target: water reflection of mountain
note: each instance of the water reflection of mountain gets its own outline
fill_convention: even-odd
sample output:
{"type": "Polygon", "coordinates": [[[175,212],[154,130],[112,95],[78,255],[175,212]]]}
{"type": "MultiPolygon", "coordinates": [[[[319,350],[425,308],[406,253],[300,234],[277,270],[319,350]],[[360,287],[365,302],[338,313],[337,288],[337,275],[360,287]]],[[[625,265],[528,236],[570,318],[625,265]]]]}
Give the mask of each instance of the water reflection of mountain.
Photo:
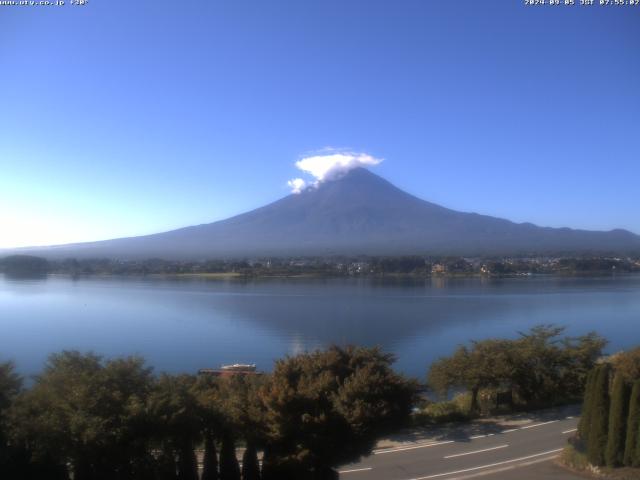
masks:
{"type": "Polygon", "coordinates": [[[12,280],[0,276],[0,322],[4,327],[0,347],[6,358],[15,360],[24,373],[38,372],[47,354],[64,349],[93,350],[108,356],[140,353],[159,370],[194,372],[199,368],[227,363],[258,363],[260,368],[269,369],[274,359],[333,343],[368,345],[378,345],[398,355],[398,369],[422,377],[428,364],[439,356],[449,354],[457,344],[483,338],[513,336],[535,324],[554,323],[568,326],[571,335],[596,330],[611,340],[611,351],[638,344],[636,319],[640,313],[640,276],[624,278],[456,279],[443,278],[427,281],[366,279],[262,279],[247,281],[213,281],[109,277],[72,280],[65,277],[50,277],[46,280],[12,280]]]}
{"type": "MultiPolygon", "coordinates": [[[[214,319],[222,312],[231,318],[273,332],[274,336],[290,338],[298,349],[333,343],[368,345],[380,345],[391,351],[420,337],[426,345],[431,337],[446,339],[447,345],[430,345],[428,349],[439,354],[447,353],[457,344],[475,338],[491,336],[512,336],[536,323],[555,323],[571,326],[570,333],[577,334],[595,328],[603,333],[600,318],[610,312],[612,302],[618,303],[620,316],[634,296],[621,298],[616,295],[625,287],[637,292],[640,285],[640,276],[625,279],[597,278],[480,279],[476,278],[447,279],[443,278],[423,280],[351,279],[260,280],[241,283],[231,282],[196,286],[205,290],[202,300],[214,319]]],[[[627,307],[633,311],[637,308],[635,303],[627,307]]]]}
{"type": "Polygon", "coordinates": [[[199,300],[215,313],[212,319],[223,313],[234,319],[275,331],[277,335],[293,336],[306,343],[315,344],[331,343],[392,346],[416,337],[435,333],[450,328],[501,316],[511,306],[503,298],[482,294],[480,281],[458,282],[457,289],[444,279],[438,279],[434,282],[398,281],[355,281],[332,280],[304,282],[286,281],[261,281],[242,284],[216,286],[210,295],[199,300]],[[469,286],[474,292],[466,291],[469,286]]]}

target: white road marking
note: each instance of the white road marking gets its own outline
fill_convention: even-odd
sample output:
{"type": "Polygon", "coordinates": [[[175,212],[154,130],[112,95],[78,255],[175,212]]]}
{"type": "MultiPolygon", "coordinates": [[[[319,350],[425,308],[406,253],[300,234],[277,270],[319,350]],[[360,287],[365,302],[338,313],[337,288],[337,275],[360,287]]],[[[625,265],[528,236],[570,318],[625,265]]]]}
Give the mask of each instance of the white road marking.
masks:
{"type": "Polygon", "coordinates": [[[533,428],[537,427],[554,423],[558,422],[560,420],[553,420],[551,421],[545,422],[537,424],[521,427],[521,429],[526,429],[533,428]]]}
{"type": "Polygon", "coordinates": [[[573,432],[577,431],[577,428],[572,428],[574,429],[567,430],[562,432],[562,434],[572,433],[573,432]]]}
{"type": "Polygon", "coordinates": [[[468,452],[450,455],[443,457],[446,459],[454,458],[462,456],[470,455],[485,452],[499,449],[506,448],[510,445],[506,444],[498,446],[469,452],[468,452]]]}
{"type": "Polygon", "coordinates": [[[388,449],[376,451],[373,452],[374,455],[393,453],[401,451],[411,450],[430,447],[447,444],[454,443],[452,439],[451,441],[434,442],[432,443],[403,447],[399,447],[388,449]]]}
{"type": "Polygon", "coordinates": [[[528,461],[505,466],[501,466],[476,472],[472,472],[462,476],[457,476],[452,478],[451,480],[465,480],[473,478],[481,477],[485,477],[488,475],[492,475],[496,473],[513,470],[524,467],[533,465],[544,462],[548,462],[551,458],[552,459],[558,456],[555,455],[551,457],[544,457],[533,459],[528,461]]]}
{"type": "Polygon", "coordinates": [[[342,470],[338,472],[339,474],[352,473],[372,470],[372,467],[365,467],[367,468],[352,469],[346,470],[342,470]]]}
{"type": "Polygon", "coordinates": [[[445,476],[468,472],[497,466],[526,460],[533,458],[551,454],[559,452],[563,450],[563,447],[558,449],[552,450],[540,453],[518,458],[495,463],[460,470],[449,472],[442,473],[426,476],[414,478],[410,480],[425,480],[445,476]]]}
{"type": "Polygon", "coordinates": [[[504,430],[500,432],[500,433],[504,434],[513,432],[518,430],[517,428],[513,428],[513,429],[504,430]]]}

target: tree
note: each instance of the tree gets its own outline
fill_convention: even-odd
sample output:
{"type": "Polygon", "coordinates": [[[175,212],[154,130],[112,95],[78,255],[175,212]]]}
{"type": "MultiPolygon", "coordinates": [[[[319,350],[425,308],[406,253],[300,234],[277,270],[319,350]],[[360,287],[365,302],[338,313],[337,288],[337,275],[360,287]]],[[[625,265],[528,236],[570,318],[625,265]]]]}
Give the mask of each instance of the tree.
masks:
{"type": "MultiPolygon", "coordinates": [[[[258,391],[265,385],[266,377],[250,375],[237,375],[229,378],[221,378],[218,383],[219,393],[219,402],[220,410],[223,414],[223,429],[227,432],[232,432],[246,441],[246,447],[243,457],[242,478],[247,479],[260,478],[260,471],[257,456],[257,446],[266,444],[264,408],[258,391]]],[[[229,450],[228,465],[225,469],[235,479],[237,462],[234,449],[233,458],[229,450]]]]}
{"type": "Polygon", "coordinates": [[[580,419],[578,425],[578,434],[581,440],[586,443],[588,440],[593,414],[593,401],[595,380],[597,376],[598,369],[594,367],[588,374],[584,391],[584,397],[580,419]]]}
{"type": "Polygon", "coordinates": [[[609,380],[611,367],[607,364],[603,364],[598,367],[597,375],[594,384],[591,402],[591,418],[587,443],[587,457],[590,463],[597,466],[605,465],[605,451],[607,443],[609,408],[609,380]]]}
{"type": "Polygon", "coordinates": [[[70,351],[49,356],[43,374],[37,378],[33,387],[18,398],[12,413],[17,420],[12,422],[17,442],[29,445],[34,464],[56,458],[61,466],[70,462],[76,479],[91,478],[133,478],[132,465],[141,466],[148,457],[148,435],[145,406],[151,385],[151,372],[140,358],[132,357],[104,362],[99,356],[70,351]]]}
{"type": "Polygon", "coordinates": [[[515,365],[513,343],[507,340],[491,339],[472,343],[471,350],[464,346],[460,346],[451,357],[442,358],[433,363],[428,375],[428,384],[442,395],[446,395],[451,389],[466,388],[471,394],[471,413],[476,414],[480,412],[478,399],[480,390],[486,388],[496,388],[506,384],[511,386],[515,365]]]}
{"type": "Polygon", "coordinates": [[[408,419],[416,392],[416,384],[397,374],[390,368],[395,358],[376,349],[333,346],[327,350],[293,356],[277,362],[269,384],[260,392],[265,411],[269,472],[264,477],[273,478],[275,470],[279,479],[307,478],[312,479],[336,478],[333,468],[343,463],[352,461],[370,452],[379,434],[400,426],[408,419]]]}
{"type": "Polygon", "coordinates": [[[201,480],[219,480],[217,453],[216,454],[215,440],[211,434],[207,434],[205,438],[203,464],[203,468],[201,480]]]}
{"type": "Polygon", "coordinates": [[[194,444],[201,439],[202,423],[202,416],[199,402],[197,398],[196,379],[190,375],[174,375],[163,374],[158,379],[154,389],[149,398],[149,411],[154,421],[154,436],[164,452],[167,460],[177,455],[178,479],[183,480],[197,480],[197,466],[194,453],[194,444]]]}
{"type": "Polygon", "coordinates": [[[629,400],[629,389],[624,377],[618,372],[614,378],[610,409],[609,413],[607,443],[605,455],[605,460],[608,467],[616,467],[622,465],[624,456],[626,433],[626,426],[628,414],[629,400]]]}
{"type": "Polygon", "coordinates": [[[10,362],[0,363],[0,478],[6,478],[19,477],[21,472],[24,475],[25,462],[19,462],[17,458],[20,452],[10,446],[9,441],[8,422],[7,413],[21,390],[22,386],[22,380],[20,376],[16,374],[14,364],[10,362]]]}
{"type": "Polygon", "coordinates": [[[254,444],[250,443],[247,446],[243,455],[242,470],[242,480],[260,480],[260,469],[257,455],[257,451],[254,444]]]}
{"type": "Polygon", "coordinates": [[[278,469],[277,462],[271,448],[270,448],[268,443],[263,452],[262,464],[261,473],[261,480],[278,480],[278,469]]]}
{"type": "Polygon", "coordinates": [[[49,266],[48,261],[44,258],[28,255],[13,255],[4,258],[0,263],[0,265],[6,274],[14,276],[38,276],[46,274],[48,272],[49,266]]]}
{"type": "Polygon", "coordinates": [[[220,392],[220,380],[210,376],[198,376],[195,386],[195,394],[198,405],[199,414],[201,419],[201,426],[205,441],[204,446],[203,472],[201,480],[219,480],[219,466],[216,448],[216,438],[219,437],[225,422],[225,416],[222,410],[222,403],[223,397],[220,392]]]}
{"type": "Polygon", "coordinates": [[[185,442],[178,451],[178,480],[198,480],[197,460],[193,446],[193,443],[189,442],[185,442]]]}
{"type": "Polygon", "coordinates": [[[236,455],[235,442],[232,436],[231,432],[226,432],[223,436],[221,449],[220,462],[220,480],[240,480],[241,476],[240,469],[236,455]]]}
{"type": "Polygon", "coordinates": [[[623,461],[624,465],[631,467],[640,467],[640,442],[640,378],[634,382],[631,393],[629,404],[629,414],[627,422],[625,446],[623,461]]]}
{"type": "Polygon", "coordinates": [[[506,388],[517,394],[517,398],[526,405],[547,405],[574,399],[582,396],[587,375],[601,354],[606,341],[594,333],[575,338],[570,337],[560,338],[563,328],[550,325],[538,325],[514,340],[494,339],[472,342],[470,347],[460,346],[451,357],[441,358],[432,365],[428,375],[428,383],[439,393],[446,394],[452,389],[466,388],[471,394],[471,413],[479,413],[478,396],[481,389],[506,388]]]}
{"type": "Polygon", "coordinates": [[[627,382],[632,383],[639,379],[640,379],[640,346],[633,349],[613,355],[611,361],[616,372],[623,376],[627,382]]]}
{"type": "Polygon", "coordinates": [[[608,343],[606,339],[594,332],[590,332],[585,335],[577,337],[566,337],[561,340],[563,357],[561,379],[562,377],[562,386],[567,396],[580,397],[584,395],[585,387],[588,374],[592,371],[598,360],[602,355],[603,349],[608,343]]]}

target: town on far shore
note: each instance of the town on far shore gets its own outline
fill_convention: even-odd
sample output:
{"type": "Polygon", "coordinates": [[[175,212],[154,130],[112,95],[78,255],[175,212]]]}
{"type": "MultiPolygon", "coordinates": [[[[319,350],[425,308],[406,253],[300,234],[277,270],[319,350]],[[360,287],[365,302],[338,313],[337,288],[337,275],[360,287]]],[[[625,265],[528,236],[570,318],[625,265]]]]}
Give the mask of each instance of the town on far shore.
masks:
{"type": "Polygon", "coordinates": [[[478,257],[444,256],[393,256],[275,257],[235,259],[169,260],[155,258],[138,260],[100,259],[75,259],[50,260],[28,255],[14,255],[0,258],[0,271],[9,274],[128,275],[174,275],[212,277],[271,277],[312,276],[340,277],[349,276],[412,276],[416,277],[477,276],[587,275],[608,275],[640,272],[640,255],[624,256],[586,255],[478,257]]]}

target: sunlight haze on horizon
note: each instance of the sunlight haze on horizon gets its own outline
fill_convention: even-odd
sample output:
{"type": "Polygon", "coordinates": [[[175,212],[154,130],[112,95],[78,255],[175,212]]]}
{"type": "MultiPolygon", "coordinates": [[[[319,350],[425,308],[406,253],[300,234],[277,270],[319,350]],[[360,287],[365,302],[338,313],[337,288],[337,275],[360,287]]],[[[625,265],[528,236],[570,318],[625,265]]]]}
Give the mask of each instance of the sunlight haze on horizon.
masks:
{"type": "Polygon", "coordinates": [[[414,196],[451,208],[546,226],[606,230],[622,227],[640,235],[640,54],[640,8],[530,8],[519,2],[489,1],[432,2],[408,1],[191,1],[160,4],[152,1],[94,0],[84,7],[0,9],[0,65],[5,87],[0,90],[0,248],[60,244],[149,234],[219,220],[254,209],[331,176],[334,167],[322,163],[325,155],[346,166],[364,166],[414,196]]]}

